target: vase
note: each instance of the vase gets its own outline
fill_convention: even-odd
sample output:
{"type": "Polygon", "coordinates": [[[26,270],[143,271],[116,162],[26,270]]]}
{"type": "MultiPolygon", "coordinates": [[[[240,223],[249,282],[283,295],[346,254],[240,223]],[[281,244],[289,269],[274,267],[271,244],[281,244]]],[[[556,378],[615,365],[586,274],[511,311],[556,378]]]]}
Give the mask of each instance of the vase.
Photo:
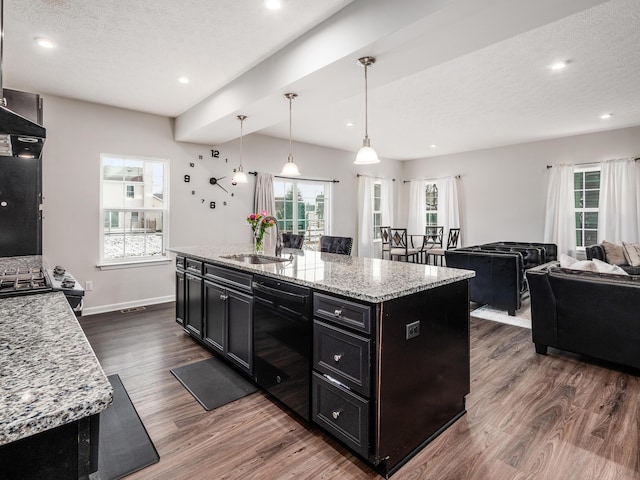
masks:
{"type": "Polygon", "coordinates": [[[258,255],[263,255],[264,253],[264,240],[262,231],[261,233],[256,232],[254,235],[254,253],[258,255]]]}

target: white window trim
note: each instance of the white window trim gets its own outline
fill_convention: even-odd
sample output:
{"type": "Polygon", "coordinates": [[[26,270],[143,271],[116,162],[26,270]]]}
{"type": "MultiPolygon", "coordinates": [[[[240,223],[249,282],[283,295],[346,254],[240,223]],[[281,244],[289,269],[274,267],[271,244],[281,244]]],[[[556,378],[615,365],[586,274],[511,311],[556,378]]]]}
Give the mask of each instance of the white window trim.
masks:
{"type": "Polygon", "coordinates": [[[99,187],[99,204],[100,208],[99,219],[99,260],[95,266],[101,270],[106,270],[122,268],[128,268],[148,266],[167,263],[172,261],[169,255],[168,247],[169,245],[169,233],[170,217],[168,204],[170,197],[169,187],[170,185],[170,161],[167,159],[152,157],[133,156],[103,153],[100,156],[99,187]],[[164,163],[163,186],[163,196],[166,200],[162,209],[154,208],[123,207],[116,210],[122,211],[161,211],[164,213],[163,218],[163,250],[161,255],[146,257],[129,257],[120,259],[108,260],[104,258],[104,214],[105,210],[115,210],[114,208],[104,208],[103,203],[103,187],[104,161],[105,157],[112,157],[126,159],[159,162],[164,163]]]}
{"type": "MultiPolygon", "coordinates": [[[[597,171],[601,171],[600,165],[596,164],[587,164],[589,165],[574,166],[574,173],[587,172],[597,171]]],[[[593,207],[588,209],[584,208],[579,210],[574,207],[574,214],[579,211],[587,213],[588,212],[599,212],[599,201],[598,204],[598,208],[594,209],[593,207]]],[[[582,252],[582,253],[586,252],[586,246],[576,246],[576,252],[582,252]]],[[[573,234],[577,233],[577,225],[576,228],[576,232],[573,234]]],[[[574,186],[574,193],[575,191],[575,184],[574,186]]]]}

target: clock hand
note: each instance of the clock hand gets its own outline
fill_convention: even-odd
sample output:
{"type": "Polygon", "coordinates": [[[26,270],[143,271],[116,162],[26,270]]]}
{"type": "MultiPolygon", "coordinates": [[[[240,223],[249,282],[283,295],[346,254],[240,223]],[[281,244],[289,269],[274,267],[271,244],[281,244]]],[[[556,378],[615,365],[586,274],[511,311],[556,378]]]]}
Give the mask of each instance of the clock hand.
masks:
{"type": "MultiPolygon", "coordinates": [[[[228,191],[218,183],[215,184],[221,188],[221,189],[227,193],[228,193],[228,191]]],[[[223,176],[222,178],[224,178],[223,176]]]]}

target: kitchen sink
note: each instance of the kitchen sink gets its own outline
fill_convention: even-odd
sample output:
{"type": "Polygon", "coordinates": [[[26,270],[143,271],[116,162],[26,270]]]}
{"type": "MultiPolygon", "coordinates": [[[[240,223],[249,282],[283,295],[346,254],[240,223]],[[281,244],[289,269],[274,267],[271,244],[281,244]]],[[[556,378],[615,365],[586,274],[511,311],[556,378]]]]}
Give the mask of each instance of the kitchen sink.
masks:
{"type": "Polygon", "coordinates": [[[246,254],[238,254],[225,256],[221,256],[221,258],[237,261],[250,264],[263,264],[282,263],[291,261],[293,258],[291,255],[289,258],[260,255],[248,253],[246,254]]]}

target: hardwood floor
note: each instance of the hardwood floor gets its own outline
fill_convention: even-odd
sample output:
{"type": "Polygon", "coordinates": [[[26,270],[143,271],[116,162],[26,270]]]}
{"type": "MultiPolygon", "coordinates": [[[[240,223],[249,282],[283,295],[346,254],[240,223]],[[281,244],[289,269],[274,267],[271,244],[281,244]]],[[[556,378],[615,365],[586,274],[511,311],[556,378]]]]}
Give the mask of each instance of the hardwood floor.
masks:
{"type": "MultiPolygon", "coordinates": [[[[471,317],[471,392],[467,399],[467,414],[414,457],[391,478],[395,480],[423,479],[452,480],[512,480],[516,479],[563,480],[630,480],[640,478],[640,372],[604,364],[550,348],[550,356],[535,355],[530,330],[471,317]]],[[[132,475],[126,479],[244,479],[342,479],[369,479],[380,478],[370,467],[316,427],[299,422],[259,392],[207,413],[168,371],[172,368],[207,358],[211,355],[183,332],[175,322],[173,304],[166,304],[131,313],[116,312],[81,318],[81,324],[107,375],[119,374],[161,457],[160,462],[132,475]]]]}

